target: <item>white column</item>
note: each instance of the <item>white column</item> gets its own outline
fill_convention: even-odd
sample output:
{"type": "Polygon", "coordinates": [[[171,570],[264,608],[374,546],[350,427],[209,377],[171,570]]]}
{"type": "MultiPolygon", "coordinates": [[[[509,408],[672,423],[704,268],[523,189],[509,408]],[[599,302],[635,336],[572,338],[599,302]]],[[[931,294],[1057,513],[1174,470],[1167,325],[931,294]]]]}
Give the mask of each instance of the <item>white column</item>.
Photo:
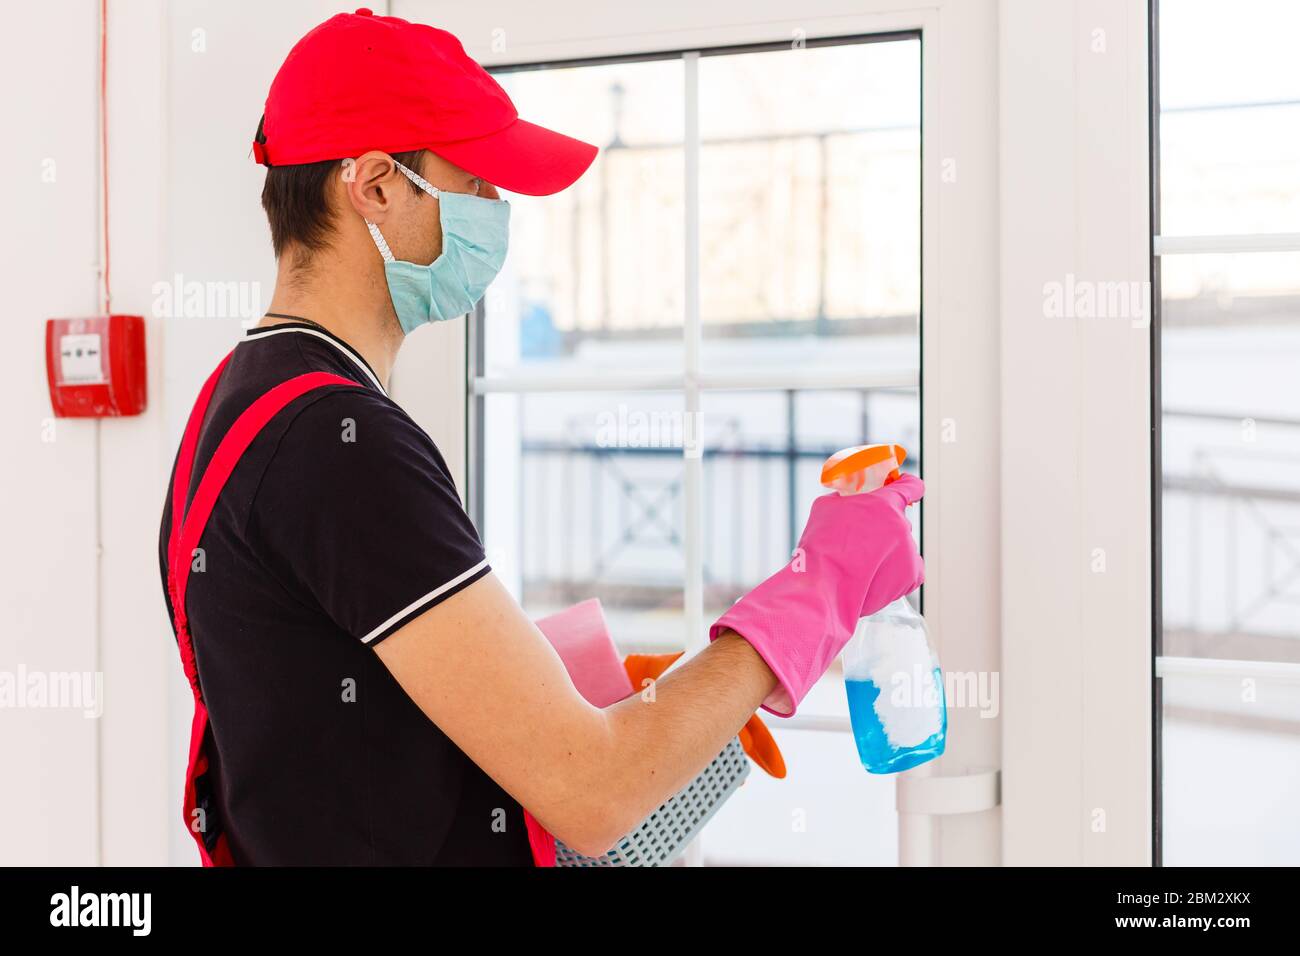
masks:
{"type": "Polygon", "coordinates": [[[1079,289],[1103,295],[1112,283],[1147,283],[1150,267],[1146,5],[1123,0],[1044,3],[1033,0],[1001,0],[1000,43],[1002,431],[1003,841],[1005,864],[1144,865],[1151,859],[1151,717],[1150,332],[1136,311],[1109,318],[1090,316],[1079,289]]]}

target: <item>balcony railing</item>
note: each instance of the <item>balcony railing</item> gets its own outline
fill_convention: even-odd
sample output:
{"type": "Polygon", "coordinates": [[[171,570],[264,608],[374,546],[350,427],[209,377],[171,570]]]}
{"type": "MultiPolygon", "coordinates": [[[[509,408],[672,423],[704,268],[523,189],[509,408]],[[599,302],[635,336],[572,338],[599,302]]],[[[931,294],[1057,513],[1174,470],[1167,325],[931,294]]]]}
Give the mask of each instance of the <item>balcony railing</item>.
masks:
{"type": "Polygon", "coordinates": [[[1171,657],[1214,658],[1300,663],[1300,419],[1169,409],[1164,412],[1165,426],[1196,426],[1177,467],[1167,468],[1163,477],[1164,496],[1165,555],[1163,655],[1171,657]],[[1272,432],[1271,442],[1242,440],[1245,434],[1272,432]]]}
{"type": "MultiPolygon", "coordinates": [[[[669,610],[681,607],[684,554],[680,529],[683,488],[683,449],[679,447],[608,447],[588,441],[525,439],[520,446],[523,577],[525,603],[552,607],[592,597],[627,610],[669,610]]],[[[741,421],[723,421],[713,442],[702,450],[705,522],[703,547],[706,607],[726,607],[790,558],[812,497],[822,492],[817,481],[820,463],[842,445],[809,443],[791,427],[784,442],[760,442],[747,438],[741,421]]],[[[788,410],[794,408],[795,390],[783,391],[788,410]]],[[[870,435],[864,390],[862,430],[870,435]]],[[[911,457],[904,467],[915,470],[917,462],[911,457]]]]}

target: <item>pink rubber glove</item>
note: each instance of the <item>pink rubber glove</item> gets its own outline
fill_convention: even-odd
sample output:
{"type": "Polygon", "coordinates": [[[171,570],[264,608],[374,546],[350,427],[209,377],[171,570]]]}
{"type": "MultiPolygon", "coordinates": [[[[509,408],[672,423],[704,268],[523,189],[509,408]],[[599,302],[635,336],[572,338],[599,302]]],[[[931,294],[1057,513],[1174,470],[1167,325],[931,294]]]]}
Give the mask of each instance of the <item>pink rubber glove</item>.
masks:
{"type": "Polygon", "coordinates": [[[751,644],[775,674],[780,684],[761,705],[776,716],[791,716],[811,687],[826,671],[853,635],[859,619],[875,612],[923,584],[924,566],[915,544],[904,509],[924,496],[924,483],[917,477],[905,474],[897,480],[873,492],[847,496],[831,493],[816,499],[792,561],[738,601],[709,629],[711,641],[730,628],[751,644]]]}

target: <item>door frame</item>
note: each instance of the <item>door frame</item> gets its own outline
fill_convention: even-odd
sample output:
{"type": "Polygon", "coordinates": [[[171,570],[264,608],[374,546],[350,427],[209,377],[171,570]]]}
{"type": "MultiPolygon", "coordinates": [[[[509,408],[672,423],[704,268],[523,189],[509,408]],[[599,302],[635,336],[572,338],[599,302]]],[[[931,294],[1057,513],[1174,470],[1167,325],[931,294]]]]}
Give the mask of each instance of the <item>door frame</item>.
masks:
{"type": "Polygon", "coordinates": [[[1124,0],[1051,3],[1005,0],[1000,3],[1002,451],[1004,734],[1004,864],[1149,865],[1153,860],[1153,556],[1150,155],[1147,5],[1124,0]],[[1119,286],[1145,291],[1145,307],[1090,312],[1077,297],[1062,311],[1057,290],[1084,290],[1087,282],[1093,294],[1119,286]]]}
{"type": "MultiPolygon", "coordinates": [[[[999,284],[999,218],[1003,215],[998,154],[1006,139],[999,134],[999,4],[992,0],[858,0],[810,0],[793,16],[784,0],[730,0],[709,5],[673,0],[654,5],[593,5],[567,0],[542,5],[510,4],[445,5],[429,0],[393,0],[391,14],[437,24],[458,34],[470,55],[489,67],[563,61],[875,33],[918,31],[922,39],[922,436],[927,493],[922,544],[927,557],[926,614],[946,670],[998,679],[1003,668],[1003,494],[1000,483],[1004,418],[999,375],[1007,356],[1001,347],[999,284]]],[[[1004,745],[1004,723],[1025,717],[1001,705],[994,714],[963,706],[952,709],[948,753],[934,768],[934,783],[900,789],[900,810],[911,817],[909,842],[931,863],[996,865],[1003,857],[996,779],[1004,745]],[[951,793],[979,792],[975,803],[945,796],[948,778],[983,781],[977,788],[957,786],[951,793]]],[[[447,457],[473,466],[474,452],[463,412],[473,377],[468,370],[459,383],[440,377],[424,377],[422,387],[438,393],[426,406],[448,409],[440,440],[458,430],[460,440],[446,443],[447,457]]],[[[1026,645],[1012,641],[1010,651],[1022,654],[1026,645]]]]}

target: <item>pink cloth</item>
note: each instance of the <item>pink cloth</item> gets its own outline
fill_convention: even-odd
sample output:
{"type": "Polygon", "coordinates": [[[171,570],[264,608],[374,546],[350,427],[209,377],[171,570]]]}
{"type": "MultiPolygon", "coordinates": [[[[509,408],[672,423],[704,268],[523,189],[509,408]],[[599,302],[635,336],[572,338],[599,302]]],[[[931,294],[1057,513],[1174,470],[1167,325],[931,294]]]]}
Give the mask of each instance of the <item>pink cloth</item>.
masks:
{"type": "Polygon", "coordinates": [[[599,599],[592,598],[535,622],[557,651],[577,690],[594,706],[603,708],[632,695],[633,688],[618,654],[605,620],[599,599]]]}
{"type": "Polygon", "coordinates": [[[793,561],[736,602],[710,629],[710,641],[729,628],[749,642],[777,676],[778,686],[762,707],[777,716],[791,716],[812,685],[822,676],[850,639],[860,618],[875,612],[920,586],[924,579],[924,566],[915,544],[905,509],[925,494],[921,479],[907,475],[873,492],[844,496],[833,493],[816,498],[793,561]]]}

